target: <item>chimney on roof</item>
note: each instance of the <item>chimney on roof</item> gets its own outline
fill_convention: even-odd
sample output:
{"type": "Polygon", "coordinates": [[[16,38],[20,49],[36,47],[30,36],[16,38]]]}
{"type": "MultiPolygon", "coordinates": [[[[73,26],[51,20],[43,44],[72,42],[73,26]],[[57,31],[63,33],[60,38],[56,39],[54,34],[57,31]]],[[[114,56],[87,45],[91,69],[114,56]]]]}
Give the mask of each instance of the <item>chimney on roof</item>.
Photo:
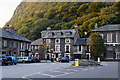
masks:
{"type": "Polygon", "coordinates": [[[78,26],[76,24],[75,29],[75,31],[78,32],[78,26]]]}
{"type": "Polygon", "coordinates": [[[95,29],[98,28],[98,25],[99,24],[95,23],[95,29]]]}
{"type": "Polygon", "coordinates": [[[48,32],[50,30],[52,29],[49,27],[47,27],[48,32]]]}
{"type": "Polygon", "coordinates": [[[14,34],[15,33],[17,33],[17,29],[16,31],[12,25],[7,25],[7,27],[5,27],[5,30],[10,32],[14,34]]]}

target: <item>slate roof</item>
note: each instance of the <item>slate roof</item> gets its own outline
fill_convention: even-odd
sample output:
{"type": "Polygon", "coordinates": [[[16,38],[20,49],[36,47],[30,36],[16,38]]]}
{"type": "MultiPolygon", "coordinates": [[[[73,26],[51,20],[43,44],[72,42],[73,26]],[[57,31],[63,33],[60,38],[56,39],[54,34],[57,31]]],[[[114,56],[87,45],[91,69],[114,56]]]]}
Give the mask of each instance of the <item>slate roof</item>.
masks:
{"type": "Polygon", "coordinates": [[[102,26],[98,28],[91,30],[94,31],[109,31],[120,30],[120,24],[110,24],[112,25],[108,25],[102,26]]]}
{"type": "Polygon", "coordinates": [[[40,38],[36,40],[31,43],[31,45],[42,45],[43,44],[43,40],[44,39],[40,38]]]}
{"type": "Polygon", "coordinates": [[[12,39],[23,41],[31,42],[32,41],[16,33],[12,34],[14,33],[1,29],[0,30],[0,37],[12,39]]]}
{"type": "Polygon", "coordinates": [[[51,30],[47,32],[47,34],[42,38],[73,38],[76,32],[75,29],[70,29],[72,30],[51,30]],[[57,32],[62,32],[62,35],[60,36],[56,35],[57,32]],[[65,32],[71,32],[71,35],[65,35],[65,32]],[[48,33],[53,33],[54,35],[53,36],[49,36],[48,33]]]}
{"type": "Polygon", "coordinates": [[[87,45],[85,44],[91,41],[91,39],[89,38],[78,38],[74,43],[73,45],[87,45]]]}

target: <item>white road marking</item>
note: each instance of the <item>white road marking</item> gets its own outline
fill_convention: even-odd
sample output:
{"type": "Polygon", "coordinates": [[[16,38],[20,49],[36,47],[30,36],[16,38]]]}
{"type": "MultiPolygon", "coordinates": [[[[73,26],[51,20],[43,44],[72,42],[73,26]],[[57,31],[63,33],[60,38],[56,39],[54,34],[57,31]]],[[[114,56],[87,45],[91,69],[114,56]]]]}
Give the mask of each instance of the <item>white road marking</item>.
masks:
{"type": "Polygon", "coordinates": [[[97,67],[100,68],[102,67],[97,67]]]}
{"type": "Polygon", "coordinates": [[[84,69],[81,71],[85,71],[89,69],[84,69]]]}
{"type": "Polygon", "coordinates": [[[68,73],[67,73],[59,75],[53,76],[54,77],[62,76],[74,73],[72,72],[68,73]]]}
{"type": "Polygon", "coordinates": [[[90,68],[90,70],[91,70],[95,68],[90,68]]]}
{"type": "Polygon", "coordinates": [[[77,71],[79,70],[67,69],[65,70],[73,71],[77,71]]]}
{"type": "Polygon", "coordinates": [[[38,74],[47,76],[54,77],[56,76],[48,74],[42,73],[38,73],[38,74]]]}

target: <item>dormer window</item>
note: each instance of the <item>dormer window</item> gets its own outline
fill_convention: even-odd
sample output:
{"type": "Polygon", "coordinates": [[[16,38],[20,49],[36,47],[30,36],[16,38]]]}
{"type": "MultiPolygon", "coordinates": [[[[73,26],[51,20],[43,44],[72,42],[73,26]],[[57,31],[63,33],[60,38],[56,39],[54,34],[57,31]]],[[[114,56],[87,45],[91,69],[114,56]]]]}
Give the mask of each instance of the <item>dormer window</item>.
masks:
{"type": "Polygon", "coordinates": [[[57,36],[61,36],[62,34],[62,32],[57,32],[56,34],[57,36]]]}
{"type": "Polygon", "coordinates": [[[49,36],[53,36],[55,34],[53,32],[49,32],[48,35],[49,36]]]}
{"type": "Polygon", "coordinates": [[[68,36],[72,34],[72,32],[70,31],[64,33],[66,34],[64,35],[68,36]]]}

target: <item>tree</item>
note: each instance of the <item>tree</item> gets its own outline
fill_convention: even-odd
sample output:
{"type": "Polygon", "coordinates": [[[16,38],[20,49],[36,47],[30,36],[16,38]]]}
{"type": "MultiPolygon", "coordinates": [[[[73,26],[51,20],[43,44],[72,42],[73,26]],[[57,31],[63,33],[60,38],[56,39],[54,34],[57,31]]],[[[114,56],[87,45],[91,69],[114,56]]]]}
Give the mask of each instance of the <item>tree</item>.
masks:
{"type": "Polygon", "coordinates": [[[43,45],[39,46],[39,50],[38,51],[39,55],[41,58],[45,58],[46,49],[46,45],[44,43],[43,45]]]}
{"type": "Polygon", "coordinates": [[[105,50],[103,49],[105,49],[104,46],[104,42],[101,36],[97,33],[92,33],[90,36],[91,40],[89,44],[90,45],[90,49],[92,57],[96,60],[96,59],[102,55],[103,55],[105,50]]]}

